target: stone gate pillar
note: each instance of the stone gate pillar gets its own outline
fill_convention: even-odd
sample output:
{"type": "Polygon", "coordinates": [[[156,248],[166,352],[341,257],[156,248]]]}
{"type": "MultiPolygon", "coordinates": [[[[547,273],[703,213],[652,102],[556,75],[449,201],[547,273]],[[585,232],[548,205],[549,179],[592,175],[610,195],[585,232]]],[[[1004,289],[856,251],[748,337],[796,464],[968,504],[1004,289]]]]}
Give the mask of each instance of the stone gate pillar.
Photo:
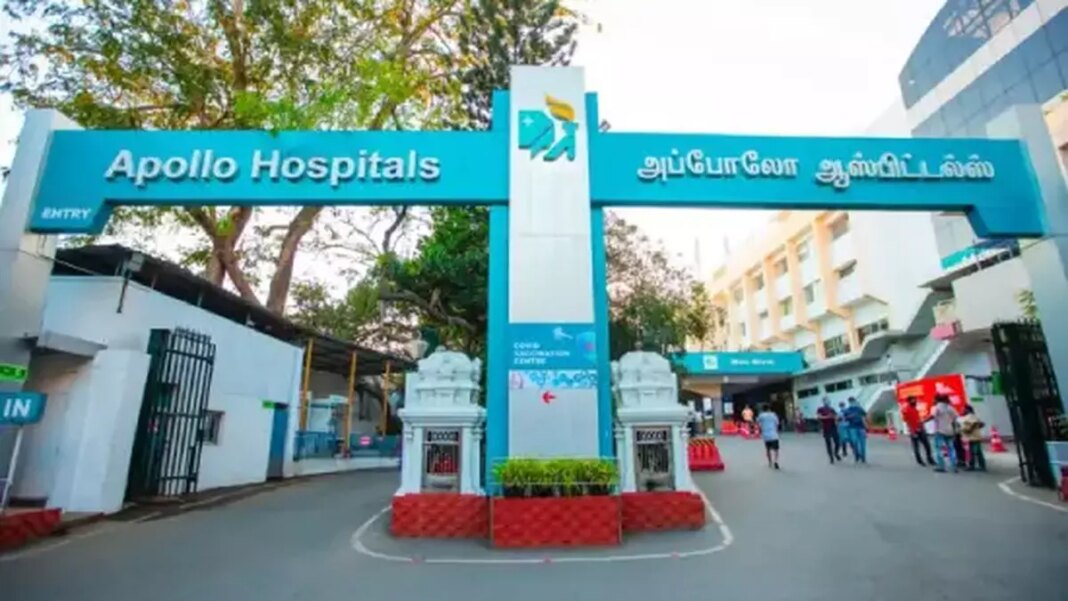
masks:
{"type": "Polygon", "coordinates": [[[439,347],[434,353],[418,362],[418,371],[407,375],[405,405],[398,413],[403,425],[401,484],[397,496],[425,492],[450,492],[481,495],[480,474],[481,444],[485,411],[477,403],[481,363],[478,359],[469,359],[466,355],[439,347]]]}

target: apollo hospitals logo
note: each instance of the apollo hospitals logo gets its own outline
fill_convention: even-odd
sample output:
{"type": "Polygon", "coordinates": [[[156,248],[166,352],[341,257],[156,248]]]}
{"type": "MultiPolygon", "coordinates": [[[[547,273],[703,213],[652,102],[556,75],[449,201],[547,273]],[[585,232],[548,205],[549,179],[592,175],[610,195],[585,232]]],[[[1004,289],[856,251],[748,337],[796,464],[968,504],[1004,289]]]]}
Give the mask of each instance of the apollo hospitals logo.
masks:
{"type": "Polygon", "coordinates": [[[544,152],[542,160],[552,162],[565,155],[568,161],[574,161],[576,150],[576,133],[579,126],[575,119],[575,110],[571,105],[546,94],[545,100],[548,111],[542,110],[521,110],[518,114],[519,124],[518,145],[520,149],[529,150],[532,160],[544,152]]]}
{"type": "Polygon", "coordinates": [[[711,355],[707,354],[702,356],[703,369],[707,371],[715,371],[719,370],[719,357],[716,355],[711,355]]]}

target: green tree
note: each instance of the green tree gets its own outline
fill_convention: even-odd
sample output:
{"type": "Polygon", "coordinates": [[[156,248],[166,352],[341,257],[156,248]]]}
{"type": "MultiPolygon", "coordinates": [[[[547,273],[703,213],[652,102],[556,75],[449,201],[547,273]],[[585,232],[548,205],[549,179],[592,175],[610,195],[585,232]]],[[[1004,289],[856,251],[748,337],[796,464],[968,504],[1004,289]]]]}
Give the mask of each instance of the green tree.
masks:
{"type": "MultiPolygon", "coordinates": [[[[369,318],[406,323],[412,334],[418,325],[438,328],[444,343],[475,355],[484,353],[487,308],[486,297],[488,274],[488,210],[482,207],[439,207],[429,211],[429,234],[419,242],[413,255],[407,258],[388,244],[377,245],[369,254],[377,255],[374,268],[366,275],[379,286],[379,300],[389,306],[390,315],[378,314],[369,318]]],[[[458,76],[462,84],[461,110],[451,125],[458,128],[484,129],[490,126],[492,92],[509,87],[510,67],[514,64],[568,65],[575,48],[575,34],[582,17],[556,0],[486,0],[468,3],[457,27],[458,76]]],[[[319,312],[334,313],[335,309],[302,300],[297,305],[297,318],[309,323],[318,320],[319,312]]],[[[402,224],[411,216],[398,208],[392,225],[402,224]]],[[[350,325],[337,335],[347,336],[361,334],[350,325]]],[[[383,336],[377,329],[364,329],[363,335],[383,336]]]]}
{"type": "Polygon", "coordinates": [[[691,296],[695,289],[692,279],[686,271],[672,264],[665,250],[642,233],[637,226],[612,213],[606,213],[605,234],[608,288],[610,304],[610,354],[614,358],[636,348],[640,343],[645,350],[667,353],[682,349],[691,333],[691,296]]]}
{"type": "Polygon", "coordinates": [[[693,282],[691,287],[685,314],[686,331],[689,340],[697,345],[700,350],[705,350],[707,345],[726,319],[722,307],[714,305],[706,287],[703,282],[693,282]]]}
{"type": "MultiPolygon", "coordinates": [[[[0,51],[0,91],[11,92],[18,107],[56,107],[86,128],[223,129],[335,129],[432,128],[458,119],[462,84],[455,76],[457,35],[467,2],[460,0],[227,0],[95,0],[91,2],[9,0],[2,5],[6,18],[27,23],[26,32],[15,31],[0,51]]],[[[207,278],[220,285],[227,278],[244,298],[256,302],[259,271],[266,270],[267,292],[261,304],[280,314],[286,306],[297,251],[324,211],[323,206],[286,209],[186,207],[120,210],[108,231],[143,248],[167,234],[195,240],[182,247],[182,261],[202,267],[207,278]]]]}

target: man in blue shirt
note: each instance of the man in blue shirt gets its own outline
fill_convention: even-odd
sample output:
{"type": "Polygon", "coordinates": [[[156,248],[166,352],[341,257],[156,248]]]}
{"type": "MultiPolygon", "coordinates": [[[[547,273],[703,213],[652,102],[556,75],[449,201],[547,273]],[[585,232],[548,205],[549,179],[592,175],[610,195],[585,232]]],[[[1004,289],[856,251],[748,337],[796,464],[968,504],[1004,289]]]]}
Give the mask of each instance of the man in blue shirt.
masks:
{"type": "Polygon", "coordinates": [[[779,455],[779,418],[766,404],[761,407],[761,413],[757,416],[756,421],[760,428],[763,441],[764,441],[769,468],[779,469],[778,457],[779,455]]]}
{"type": "Polygon", "coordinates": [[[855,462],[866,463],[866,412],[858,403],[855,397],[850,397],[848,401],[848,405],[843,412],[843,421],[845,422],[853,448],[855,462]]]}

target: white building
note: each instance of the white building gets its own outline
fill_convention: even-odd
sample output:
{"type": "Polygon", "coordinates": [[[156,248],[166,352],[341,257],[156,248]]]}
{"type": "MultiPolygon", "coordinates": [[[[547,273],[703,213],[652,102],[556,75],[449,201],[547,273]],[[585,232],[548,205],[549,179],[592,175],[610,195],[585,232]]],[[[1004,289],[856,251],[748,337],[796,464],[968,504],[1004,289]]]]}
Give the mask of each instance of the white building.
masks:
{"type": "MultiPolygon", "coordinates": [[[[382,423],[380,382],[365,376],[380,373],[386,360],[403,371],[407,362],[312,334],[171,264],[115,246],[60,250],[47,292],[40,334],[31,342],[34,346],[26,389],[47,393],[48,401],[43,421],[26,429],[23,452],[13,490],[14,498],[71,511],[110,512],[120,510],[126,498],[138,433],[152,432],[159,442],[161,462],[180,474],[191,474],[196,491],[262,482],[268,478],[397,464],[396,457],[338,457],[333,439],[344,434],[369,435],[382,423]],[[175,377],[177,357],[155,369],[150,344],[153,330],[181,328],[203,334],[214,346],[214,362],[202,361],[197,372],[168,390],[169,380],[153,390],[147,383],[175,377]],[[357,353],[360,376],[348,431],[310,409],[306,438],[324,435],[331,449],[296,449],[304,367],[309,368],[309,394],[314,407],[330,396],[347,399],[351,352],[357,353]],[[190,410],[189,395],[196,393],[198,382],[205,384],[206,404],[204,415],[183,421],[179,413],[190,410]],[[160,388],[169,396],[162,411],[138,422],[143,408],[160,388]],[[306,339],[319,348],[305,366],[306,339]]],[[[181,486],[160,491],[161,496],[183,492],[181,486]]]]}
{"type": "MultiPolygon", "coordinates": [[[[796,408],[811,419],[824,398],[837,405],[853,396],[876,417],[896,410],[895,383],[946,374],[963,374],[978,411],[1006,432],[1010,426],[1003,398],[991,397],[991,383],[996,366],[988,338],[982,332],[949,340],[938,327],[953,299],[952,289],[927,285],[944,274],[930,213],[864,211],[776,212],[765,232],[730,254],[726,263],[714,273],[709,290],[728,316],[716,345],[728,351],[762,350],[802,352],[806,369],[790,377],[734,379],[714,391],[705,386],[700,393],[732,399],[734,406],[770,402],[788,416],[796,408]]],[[[910,133],[905,107],[898,101],[862,133],[871,137],[908,137],[910,133]]]]}

